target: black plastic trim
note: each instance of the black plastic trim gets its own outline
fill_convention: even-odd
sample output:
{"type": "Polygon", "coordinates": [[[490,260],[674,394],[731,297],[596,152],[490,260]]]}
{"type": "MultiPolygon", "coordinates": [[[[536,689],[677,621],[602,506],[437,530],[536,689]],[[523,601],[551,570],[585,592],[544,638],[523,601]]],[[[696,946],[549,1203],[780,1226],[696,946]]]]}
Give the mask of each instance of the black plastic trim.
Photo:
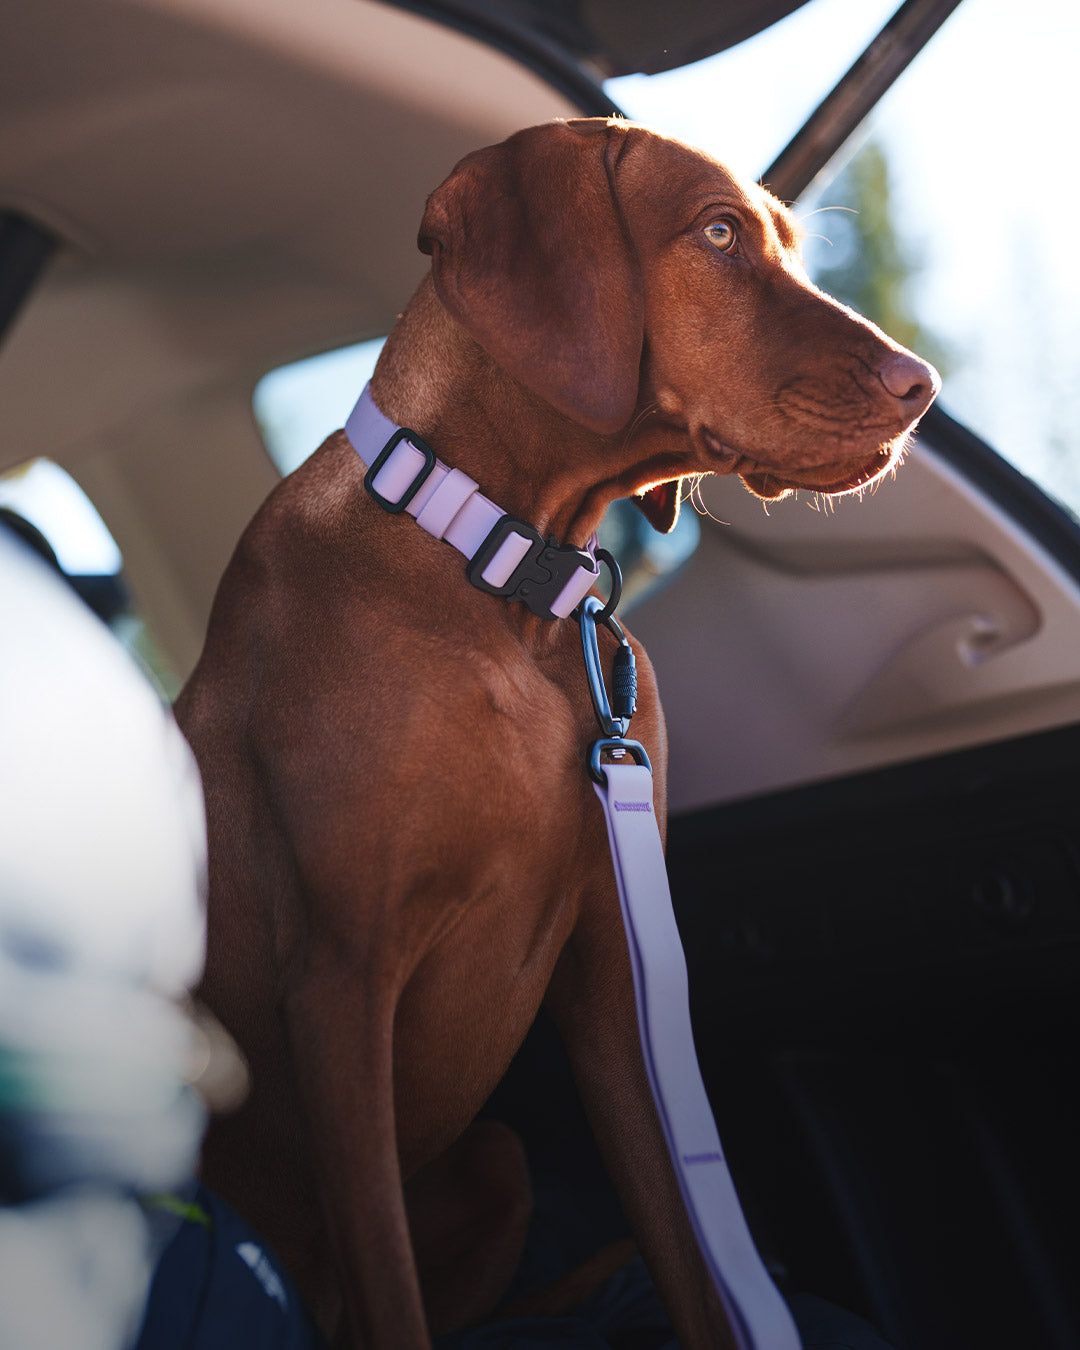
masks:
{"type": "Polygon", "coordinates": [[[762,182],[784,201],[794,201],[825,171],[851,135],[956,8],[962,0],[906,0],[790,140],[762,176],[762,182]]]}
{"type": "Polygon", "coordinates": [[[545,79],[552,87],[572,101],[585,116],[621,115],[621,111],[593,76],[559,44],[540,35],[526,25],[506,15],[494,13],[485,5],[470,4],[468,0],[393,0],[398,8],[441,23],[510,56],[545,79]]]}
{"type": "MultiPolygon", "coordinates": [[[[889,835],[890,814],[907,801],[923,809],[936,802],[939,807],[995,790],[995,785],[1008,781],[1022,784],[1024,793],[1051,776],[1072,779],[1080,772],[1080,722],[1019,735],[912,760],[679,813],[669,817],[669,852],[674,848],[715,848],[718,828],[735,838],[748,837],[761,821],[773,834],[796,828],[812,833],[834,820],[860,818],[883,822],[883,833],[889,835]]],[[[1080,812],[1080,797],[1068,799],[1072,809],[1080,812]]]]}
{"type": "Polygon", "coordinates": [[[55,251],[57,244],[56,238],[42,227],[22,215],[12,212],[0,213],[0,343],[7,333],[39,275],[55,251]]]}
{"type": "Polygon", "coordinates": [[[916,1023],[945,1006],[974,1014],[1012,998],[1075,989],[1080,969],[1080,800],[1077,790],[1080,724],[1069,725],[675,815],[668,820],[667,860],[673,900],[687,953],[695,1018],[724,1017],[730,1044],[732,1011],[738,1008],[743,1040],[831,1036],[857,1007],[916,1023]]]}

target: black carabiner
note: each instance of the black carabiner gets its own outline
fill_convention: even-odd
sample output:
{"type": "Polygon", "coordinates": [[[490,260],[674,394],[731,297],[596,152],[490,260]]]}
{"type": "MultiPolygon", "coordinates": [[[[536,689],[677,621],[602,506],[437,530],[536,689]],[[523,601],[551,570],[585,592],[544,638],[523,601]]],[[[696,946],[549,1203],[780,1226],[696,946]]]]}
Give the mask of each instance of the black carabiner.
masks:
{"type": "Polygon", "coordinates": [[[604,680],[596,631],[596,617],[605,608],[596,596],[586,596],[580,607],[580,624],[587,679],[596,718],[605,739],[625,736],[628,726],[629,719],[616,719],[613,715],[604,680]]]}
{"type": "Polygon", "coordinates": [[[615,655],[614,680],[615,699],[613,707],[608,695],[603,673],[596,630],[598,622],[604,618],[605,607],[595,596],[586,596],[580,607],[580,624],[587,678],[595,714],[601,731],[606,738],[625,737],[635,708],[637,687],[634,655],[626,636],[614,616],[607,616],[606,625],[620,643],[615,655]]]}

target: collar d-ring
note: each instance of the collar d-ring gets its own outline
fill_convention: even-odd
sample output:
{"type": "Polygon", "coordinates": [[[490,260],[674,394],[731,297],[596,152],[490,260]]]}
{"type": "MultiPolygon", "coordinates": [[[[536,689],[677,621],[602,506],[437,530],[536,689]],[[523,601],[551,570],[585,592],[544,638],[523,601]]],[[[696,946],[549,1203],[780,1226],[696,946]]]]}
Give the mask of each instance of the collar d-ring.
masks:
{"type": "MultiPolygon", "coordinates": [[[[607,549],[598,547],[594,551],[595,558],[607,567],[611,580],[611,590],[607,601],[595,616],[595,624],[608,624],[613,618],[614,612],[621,600],[623,585],[621,569],[616,559],[607,549]]],[[[621,627],[616,636],[623,640],[621,627]]]]}

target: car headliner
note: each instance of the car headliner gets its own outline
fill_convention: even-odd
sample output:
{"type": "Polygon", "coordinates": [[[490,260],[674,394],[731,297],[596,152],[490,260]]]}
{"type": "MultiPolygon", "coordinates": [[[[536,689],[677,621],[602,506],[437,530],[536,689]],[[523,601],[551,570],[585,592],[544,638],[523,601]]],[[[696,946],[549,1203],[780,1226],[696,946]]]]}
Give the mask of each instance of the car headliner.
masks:
{"type": "Polygon", "coordinates": [[[525,125],[580,111],[543,80],[491,47],[415,15],[365,0],[148,0],[36,0],[5,5],[0,81],[0,207],[21,212],[55,232],[64,245],[6,340],[0,372],[6,428],[0,468],[43,454],[63,464],[89,492],[118,540],[132,586],[178,669],[186,670],[198,654],[212,593],[240,529],[277,477],[254,427],[249,394],[260,375],[285,360],[387,332],[424,270],[415,235],[426,195],[464,153],[525,125]]]}

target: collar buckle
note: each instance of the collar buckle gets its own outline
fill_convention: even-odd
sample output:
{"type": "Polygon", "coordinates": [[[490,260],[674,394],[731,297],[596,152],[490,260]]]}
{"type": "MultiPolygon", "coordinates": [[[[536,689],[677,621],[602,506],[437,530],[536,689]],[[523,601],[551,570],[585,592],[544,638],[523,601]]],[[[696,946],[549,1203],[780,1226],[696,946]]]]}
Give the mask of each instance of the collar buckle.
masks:
{"type": "Polygon", "coordinates": [[[468,580],[480,590],[512,601],[521,600],[537,616],[548,619],[558,618],[551,607],[577,572],[583,568],[598,575],[594,557],[585,550],[570,546],[560,546],[554,538],[547,540],[530,524],[507,514],[498,521],[465,569],[468,580]],[[527,550],[503,582],[484,579],[484,574],[499,552],[513,535],[528,541],[527,550]]]}

